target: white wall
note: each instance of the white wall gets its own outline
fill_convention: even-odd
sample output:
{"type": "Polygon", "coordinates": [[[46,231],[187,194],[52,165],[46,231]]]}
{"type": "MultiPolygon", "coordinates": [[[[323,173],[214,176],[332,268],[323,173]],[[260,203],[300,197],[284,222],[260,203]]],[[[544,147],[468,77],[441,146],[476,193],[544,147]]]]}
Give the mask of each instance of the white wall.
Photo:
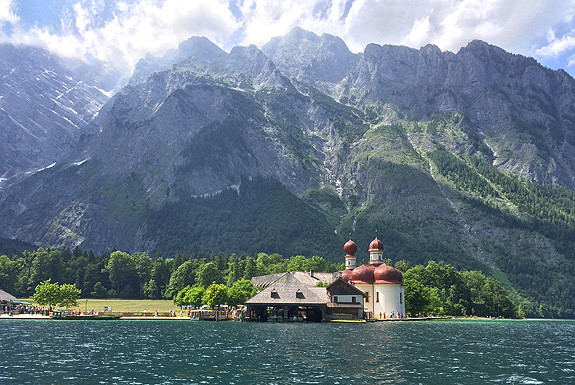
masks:
{"type": "Polygon", "coordinates": [[[405,315],[405,298],[404,287],[397,284],[376,284],[374,287],[374,292],[373,315],[374,318],[380,318],[380,312],[383,319],[384,313],[386,318],[390,318],[393,312],[396,316],[397,319],[397,313],[405,315]],[[377,297],[377,293],[379,293],[379,302],[376,301],[377,297]]]}

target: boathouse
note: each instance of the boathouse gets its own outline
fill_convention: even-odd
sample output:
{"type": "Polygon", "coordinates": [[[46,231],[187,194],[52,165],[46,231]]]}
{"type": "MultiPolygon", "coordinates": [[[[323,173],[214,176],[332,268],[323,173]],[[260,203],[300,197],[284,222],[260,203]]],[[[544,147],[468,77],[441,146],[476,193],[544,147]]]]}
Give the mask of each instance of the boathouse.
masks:
{"type": "Polygon", "coordinates": [[[339,278],[339,274],[323,273],[323,275],[312,272],[290,272],[257,277],[251,280],[255,285],[260,284],[265,288],[246,302],[247,309],[246,314],[248,319],[262,321],[304,321],[319,322],[337,319],[363,319],[364,292],[352,285],[339,278]],[[333,281],[326,287],[316,287],[321,278],[333,281]]]}
{"type": "Polygon", "coordinates": [[[320,322],[325,320],[327,307],[326,292],[325,287],[311,287],[296,278],[295,274],[289,272],[282,274],[274,280],[269,282],[268,286],[251,298],[245,304],[247,307],[247,316],[250,320],[265,321],[271,320],[284,321],[295,320],[320,322]]]}

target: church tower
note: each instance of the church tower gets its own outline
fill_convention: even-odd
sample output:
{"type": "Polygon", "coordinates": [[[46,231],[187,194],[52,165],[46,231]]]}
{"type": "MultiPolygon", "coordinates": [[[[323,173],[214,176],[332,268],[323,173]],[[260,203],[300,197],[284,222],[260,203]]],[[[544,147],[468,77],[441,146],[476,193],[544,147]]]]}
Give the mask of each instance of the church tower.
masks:
{"type": "Polygon", "coordinates": [[[370,259],[370,264],[373,265],[381,265],[383,262],[383,252],[384,250],[382,242],[376,237],[371,243],[369,247],[370,259]]]}
{"type": "Polygon", "coordinates": [[[357,251],[357,245],[350,239],[344,246],[344,251],[346,252],[345,261],[345,268],[348,270],[353,270],[356,266],[356,258],[355,254],[357,251]]]}

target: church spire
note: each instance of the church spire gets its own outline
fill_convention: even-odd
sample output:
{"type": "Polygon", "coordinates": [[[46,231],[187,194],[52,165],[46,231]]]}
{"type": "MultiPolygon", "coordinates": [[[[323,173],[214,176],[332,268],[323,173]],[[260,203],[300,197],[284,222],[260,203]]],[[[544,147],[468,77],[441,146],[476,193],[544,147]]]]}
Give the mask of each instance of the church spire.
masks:
{"type": "Polygon", "coordinates": [[[383,262],[383,252],[384,250],[382,242],[376,237],[371,243],[369,246],[370,260],[370,264],[375,265],[381,265],[383,262]]]}
{"type": "Polygon", "coordinates": [[[344,250],[346,253],[345,259],[345,263],[346,269],[351,270],[353,270],[356,266],[356,258],[355,254],[357,250],[357,245],[352,241],[350,236],[350,240],[344,245],[344,250]]]}

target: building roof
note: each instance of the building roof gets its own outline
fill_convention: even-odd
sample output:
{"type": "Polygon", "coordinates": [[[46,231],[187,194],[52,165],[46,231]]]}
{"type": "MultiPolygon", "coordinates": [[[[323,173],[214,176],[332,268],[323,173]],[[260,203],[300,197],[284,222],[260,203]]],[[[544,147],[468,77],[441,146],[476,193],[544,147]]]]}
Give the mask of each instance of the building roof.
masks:
{"type": "Polygon", "coordinates": [[[376,237],[370,244],[369,247],[369,251],[383,251],[384,249],[382,242],[376,237]]]}
{"type": "Polygon", "coordinates": [[[365,297],[365,292],[353,285],[347,282],[339,276],[337,279],[325,288],[329,295],[360,295],[365,297]]]}
{"type": "Polygon", "coordinates": [[[245,305],[255,305],[264,304],[272,306],[277,305],[310,305],[321,304],[325,305],[329,300],[324,287],[311,287],[296,278],[295,273],[282,273],[284,274],[247,301],[245,305]]]}
{"type": "Polygon", "coordinates": [[[17,298],[3,290],[0,289],[0,301],[17,301],[17,298]]]}
{"type": "Polygon", "coordinates": [[[264,288],[265,288],[274,282],[285,274],[286,273],[276,273],[274,274],[270,274],[261,276],[253,277],[252,276],[251,281],[254,286],[258,286],[264,288]]]}
{"type": "MultiPolygon", "coordinates": [[[[312,271],[308,272],[296,271],[290,273],[304,285],[308,287],[315,287],[319,282],[326,283],[333,283],[340,273],[330,273],[314,272],[312,271]]],[[[254,286],[258,286],[265,288],[272,284],[287,273],[276,273],[262,276],[252,277],[251,281],[254,286]]]]}
{"type": "Polygon", "coordinates": [[[319,282],[325,283],[329,283],[333,282],[337,278],[338,274],[336,273],[328,273],[312,272],[314,271],[308,272],[297,271],[293,272],[294,276],[303,283],[311,287],[315,287],[319,282]]]}
{"type": "Polygon", "coordinates": [[[346,252],[346,256],[348,256],[353,257],[357,251],[357,246],[355,242],[354,242],[350,239],[344,246],[344,251],[346,252]]]}

